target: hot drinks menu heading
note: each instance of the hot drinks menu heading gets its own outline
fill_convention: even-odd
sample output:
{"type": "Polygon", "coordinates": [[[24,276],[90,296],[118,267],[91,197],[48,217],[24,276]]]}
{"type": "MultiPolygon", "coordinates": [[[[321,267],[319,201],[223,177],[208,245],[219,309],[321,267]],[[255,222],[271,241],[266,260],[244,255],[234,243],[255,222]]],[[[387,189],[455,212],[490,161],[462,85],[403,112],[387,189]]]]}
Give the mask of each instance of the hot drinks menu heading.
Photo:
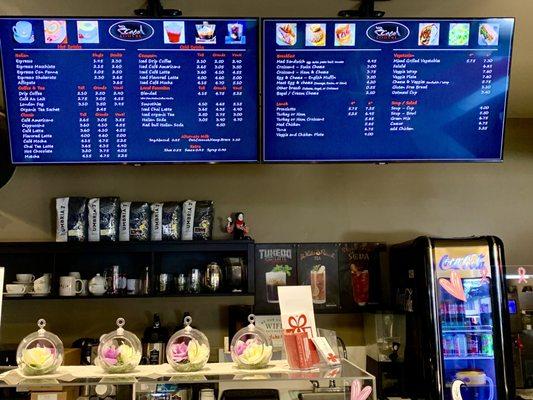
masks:
{"type": "Polygon", "coordinates": [[[0,18],[0,40],[13,163],[200,162],[252,162],[258,160],[258,53],[258,23],[256,19],[227,19],[144,20],[48,18],[0,18]]]}

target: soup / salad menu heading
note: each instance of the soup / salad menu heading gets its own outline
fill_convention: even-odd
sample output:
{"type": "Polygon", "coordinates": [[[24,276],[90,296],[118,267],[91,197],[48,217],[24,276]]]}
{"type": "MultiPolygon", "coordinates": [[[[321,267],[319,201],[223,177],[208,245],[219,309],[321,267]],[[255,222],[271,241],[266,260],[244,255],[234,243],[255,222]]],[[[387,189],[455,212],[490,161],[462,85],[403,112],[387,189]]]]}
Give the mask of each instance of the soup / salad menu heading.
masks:
{"type": "Polygon", "coordinates": [[[258,19],[202,19],[164,20],[160,19],[8,18],[0,18],[0,42],[12,160],[16,164],[73,163],[216,162],[256,162],[258,157],[258,19]]]}
{"type": "Polygon", "coordinates": [[[503,152],[503,139],[514,19],[507,18],[450,20],[438,19],[383,20],[263,19],[263,159],[267,162],[420,161],[501,161],[503,152]]]}

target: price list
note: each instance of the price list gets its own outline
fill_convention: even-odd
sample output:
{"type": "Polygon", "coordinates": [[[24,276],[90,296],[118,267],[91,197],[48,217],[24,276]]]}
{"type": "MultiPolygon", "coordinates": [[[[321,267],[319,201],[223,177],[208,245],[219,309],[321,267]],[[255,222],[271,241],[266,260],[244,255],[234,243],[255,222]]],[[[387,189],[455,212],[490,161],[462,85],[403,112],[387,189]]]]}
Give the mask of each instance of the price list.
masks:
{"type": "Polygon", "coordinates": [[[263,156],[266,161],[339,161],[476,160],[497,161],[501,160],[505,109],[508,88],[510,49],[513,25],[511,19],[469,20],[405,21],[269,20],[265,21],[263,33],[264,131],[263,156]]]}
{"type": "Polygon", "coordinates": [[[16,19],[0,18],[0,37],[13,40],[2,40],[2,56],[13,163],[202,162],[257,162],[258,90],[257,19],[230,20],[216,19],[210,21],[191,19],[180,21],[151,20],[143,21],[107,19],[91,20],[66,19],[62,20],[16,19]]]}

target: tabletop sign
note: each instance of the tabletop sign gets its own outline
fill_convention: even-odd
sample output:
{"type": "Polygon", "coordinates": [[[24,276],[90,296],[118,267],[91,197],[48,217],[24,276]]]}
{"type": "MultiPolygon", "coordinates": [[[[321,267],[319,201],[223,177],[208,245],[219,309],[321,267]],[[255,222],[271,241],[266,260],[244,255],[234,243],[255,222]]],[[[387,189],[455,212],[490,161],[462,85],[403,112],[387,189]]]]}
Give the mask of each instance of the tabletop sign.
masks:
{"type": "Polygon", "coordinates": [[[258,19],[230,19],[137,20],[129,19],[39,18],[19,17],[15,18],[0,18],[0,38],[3,74],[12,160],[14,164],[77,163],[161,163],[184,162],[257,162],[258,155],[258,19]]]}
{"type": "Polygon", "coordinates": [[[263,159],[267,162],[479,161],[496,162],[502,160],[504,129],[514,20],[507,18],[485,19],[409,19],[389,20],[263,19],[263,159]]]}

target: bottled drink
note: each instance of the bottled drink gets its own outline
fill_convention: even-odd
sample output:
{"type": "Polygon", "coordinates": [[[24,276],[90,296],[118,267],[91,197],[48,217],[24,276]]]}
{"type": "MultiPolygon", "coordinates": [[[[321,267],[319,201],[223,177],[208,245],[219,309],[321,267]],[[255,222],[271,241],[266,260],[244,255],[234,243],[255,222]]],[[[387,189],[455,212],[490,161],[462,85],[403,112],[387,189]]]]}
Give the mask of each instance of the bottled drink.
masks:
{"type": "Polygon", "coordinates": [[[465,307],[463,302],[459,302],[457,306],[457,323],[462,327],[466,326],[465,325],[465,307]]]}
{"type": "Polygon", "coordinates": [[[440,320],[442,325],[446,325],[448,322],[448,317],[447,302],[443,301],[440,304],[440,320]]]}
{"type": "Polygon", "coordinates": [[[483,325],[492,326],[492,321],[490,308],[489,304],[485,303],[481,303],[480,310],[480,314],[481,324],[483,325]]]}
{"type": "Polygon", "coordinates": [[[443,337],[443,352],[445,356],[447,356],[451,357],[455,356],[455,352],[454,339],[453,335],[449,334],[445,334],[443,337]]]}
{"type": "Polygon", "coordinates": [[[166,328],[162,327],[160,318],[158,314],[154,314],[152,326],[147,327],[144,333],[143,339],[144,347],[144,357],[148,364],[161,364],[165,362],[165,346],[168,340],[168,332],[166,328]]]}
{"type": "Polygon", "coordinates": [[[456,356],[463,357],[467,356],[468,353],[467,348],[467,344],[466,335],[464,334],[456,334],[454,338],[455,351],[456,355],[456,356]]]}
{"type": "Polygon", "coordinates": [[[449,302],[448,307],[449,324],[452,326],[456,326],[457,324],[457,304],[453,303],[454,302],[449,302]]]}

